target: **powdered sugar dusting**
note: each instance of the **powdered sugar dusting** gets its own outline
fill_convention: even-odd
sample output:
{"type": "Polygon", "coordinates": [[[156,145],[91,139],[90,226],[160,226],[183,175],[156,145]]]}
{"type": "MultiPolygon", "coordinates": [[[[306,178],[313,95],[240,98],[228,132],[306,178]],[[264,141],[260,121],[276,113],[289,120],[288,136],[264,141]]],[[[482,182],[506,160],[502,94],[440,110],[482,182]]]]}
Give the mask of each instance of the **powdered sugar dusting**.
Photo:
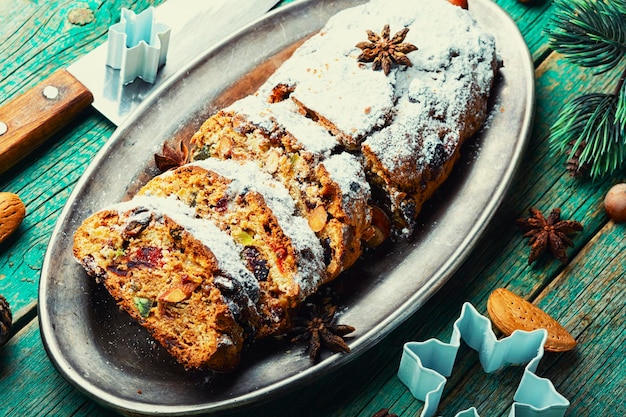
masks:
{"type": "MultiPolygon", "coordinates": [[[[404,169],[408,159],[416,170],[412,176],[417,176],[422,166],[428,166],[450,155],[458,145],[460,137],[456,132],[464,129],[465,115],[473,97],[488,95],[494,77],[493,64],[496,53],[494,38],[479,27],[469,12],[449,4],[444,0],[424,0],[410,4],[410,14],[415,19],[408,25],[409,29],[406,41],[417,45],[419,49],[409,55],[413,66],[403,71],[397,71],[396,92],[398,96],[397,113],[392,123],[386,128],[374,133],[364,144],[379,160],[387,171],[396,172],[404,169]]],[[[487,114],[478,114],[478,118],[483,119],[487,114]]],[[[382,0],[372,0],[376,4],[382,0]]]]}
{"type": "Polygon", "coordinates": [[[353,57],[340,57],[335,60],[319,63],[317,67],[306,72],[307,76],[299,80],[292,96],[306,107],[313,110],[325,118],[344,134],[350,136],[358,141],[374,129],[385,125],[387,117],[392,110],[395,100],[393,86],[393,76],[385,77],[383,73],[366,70],[356,65],[353,57]]]}
{"type": "Polygon", "coordinates": [[[305,150],[323,157],[329,156],[332,150],[337,147],[337,139],[333,136],[325,129],[317,123],[308,118],[304,117],[298,113],[297,107],[293,101],[289,100],[285,100],[271,105],[272,112],[277,122],[281,125],[302,145],[305,150]]]}
{"type": "Polygon", "coordinates": [[[271,132],[275,129],[275,124],[271,117],[271,112],[269,111],[268,104],[258,99],[255,95],[250,95],[236,101],[224,110],[226,112],[232,111],[238,114],[241,114],[249,118],[252,123],[266,131],[271,132]]]}
{"type": "Polygon", "coordinates": [[[296,104],[290,100],[286,100],[273,104],[263,100],[258,95],[251,95],[239,100],[231,105],[228,109],[246,117],[248,121],[270,133],[279,128],[283,128],[294,137],[301,146],[307,151],[323,157],[329,156],[331,152],[337,145],[337,140],[325,129],[314,121],[299,114],[296,104]]]}
{"type": "Polygon", "coordinates": [[[474,88],[483,93],[488,92],[494,74],[490,67],[495,49],[493,37],[480,29],[469,12],[442,0],[424,0],[409,2],[402,0],[372,0],[368,3],[342,11],[331,18],[320,32],[305,42],[269,79],[259,90],[262,97],[267,97],[274,86],[282,83],[295,88],[291,96],[332,123],[345,134],[361,138],[388,124],[390,120],[403,115],[394,115],[394,106],[403,96],[424,94],[422,80],[435,76],[440,86],[445,81],[446,90],[457,94],[449,96],[447,92],[430,89],[432,93],[439,96],[438,102],[464,103],[463,89],[474,88]],[[417,46],[418,50],[407,55],[414,65],[407,70],[394,67],[388,77],[381,71],[371,71],[372,63],[357,63],[356,59],[361,52],[355,45],[367,40],[366,29],[379,33],[385,24],[389,24],[392,35],[404,27],[410,28],[405,41],[417,46]]]}
{"type": "Polygon", "coordinates": [[[228,191],[234,196],[250,191],[256,191],[262,195],[266,203],[276,217],[280,226],[287,237],[291,240],[299,260],[298,265],[298,270],[294,278],[300,287],[302,297],[312,293],[317,289],[325,277],[325,271],[323,251],[321,244],[309,226],[307,220],[296,215],[296,205],[286,188],[268,174],[260,170],[255,162],[239,162],[232,160],[221,160],[211,158],[195,162],[191,164],[216,173],[231,180],[228,191]]]}
{"type": "Polygon", "coordinates": [[[361,161],[355,156],[345,152],[332,156],[322,163],[327,170],[332,180],[340,187],[342,195],[342,205],[347,215],[353,219],[361,216],[362,208],[366,206],[370,198],[370,186],[366,179],[361,161]]]}
{"type": "Polygon", "coordinates": [[[110,206],[108,209],[123,213],[141,207],[148,209],[158,216],[167,216],[190,233],[204,245],[209,248],[216,258],[220,269],[230,278],[239,282],[246,292],[252,304],[258,301],[259,289],[258,282],[252,273],[245,266],[239,255],[240,251],[231,236],[221,230],[209,220],[197,218],[194,209],[183,204],[174,197],[164,198],[160,197],[137,196],[130,200],[110,206]]]}

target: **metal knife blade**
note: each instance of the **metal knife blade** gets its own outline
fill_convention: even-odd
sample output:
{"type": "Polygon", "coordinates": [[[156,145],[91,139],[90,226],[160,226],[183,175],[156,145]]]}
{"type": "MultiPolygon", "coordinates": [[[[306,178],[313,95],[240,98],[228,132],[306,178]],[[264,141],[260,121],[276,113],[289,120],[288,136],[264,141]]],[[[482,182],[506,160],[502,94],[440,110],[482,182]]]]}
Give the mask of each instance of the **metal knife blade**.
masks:
{"type": "Polygon", "coordinates": [[[155,20],[170,27],[169,48],[165,65],[161,67],[153,84],[137,79],[128,85],[122,85],[119,71],[106,66],[107,41],[66,68],[60,69],[31,89],[0,107],[0,175],[6,171],[43,143],[47,139],[80,114],[82,110],[91,104],[116,125],[120,125],[130,113],[168,78],[204,51],[263,15],[280,0],[240,0],[236,2],[229,0],[168,0],[155,8],[155,20]]]}
{"type": "Polygon", "coordinates": [[[209,47],[267,12],[278,0],[241,0],[234,3],[230,0],[169,0],[155,8],[156,21],[164,23],[170,27],[171,34],[166,64],[159,71],[153,85],[138,78],[132,84],[124,85],[120,82],[120,71],[106,66],[107,43],[101,45],[68,67],[67,70],[90,90],[94,97],[93,106],[116,125],[120,125],[124,120],[146,97],[174,73],[209,47]]]}

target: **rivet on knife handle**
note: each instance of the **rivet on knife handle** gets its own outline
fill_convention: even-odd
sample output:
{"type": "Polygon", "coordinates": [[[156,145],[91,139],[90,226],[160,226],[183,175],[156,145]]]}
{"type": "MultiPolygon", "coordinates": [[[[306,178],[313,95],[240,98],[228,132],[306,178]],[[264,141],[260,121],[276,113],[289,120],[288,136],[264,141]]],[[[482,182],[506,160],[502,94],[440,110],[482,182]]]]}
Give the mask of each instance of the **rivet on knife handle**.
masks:
{"type": "Polygon", "coordinates": [[[42,82],[0,108],[0,175],[6,171],[29,154],[60,129],[65,126],[93,102],[93,96],[89,90],[64,69],[59,69],[42,82]]]}

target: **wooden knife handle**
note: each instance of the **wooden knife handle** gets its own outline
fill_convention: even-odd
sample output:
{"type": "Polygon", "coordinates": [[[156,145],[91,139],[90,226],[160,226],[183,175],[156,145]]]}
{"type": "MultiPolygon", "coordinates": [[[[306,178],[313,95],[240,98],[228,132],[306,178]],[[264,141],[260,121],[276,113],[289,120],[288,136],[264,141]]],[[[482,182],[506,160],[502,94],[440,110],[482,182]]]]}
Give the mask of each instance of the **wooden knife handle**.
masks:
{"type": "Polygon", "coordinates": [[[59,69],[42,82],[0,108],[0,174],[3,173],[39,146],[46,140],[76,117],[83,110],[93,102],[93,96],[90,91],[65,69],[59,69]]]}

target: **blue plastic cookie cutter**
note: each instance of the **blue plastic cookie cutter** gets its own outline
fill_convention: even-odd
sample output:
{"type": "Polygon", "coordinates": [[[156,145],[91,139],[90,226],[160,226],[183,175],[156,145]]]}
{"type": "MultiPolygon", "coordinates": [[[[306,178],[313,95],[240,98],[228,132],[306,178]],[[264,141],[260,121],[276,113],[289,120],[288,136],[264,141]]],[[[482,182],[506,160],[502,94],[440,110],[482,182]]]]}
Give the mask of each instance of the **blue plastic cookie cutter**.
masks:
{"type": "MultiPolygon", "coordinates": [[[[530,332],[517,330],[507,337],[498,341],[491,327],[491,321],[477,312],[470,303],[464,303],[460,317],[455,321],[450,342],[444,343],[436,339],[430,339],[424,342],[408,342],[404,346],[398,374],[399,379],[407,386],[414,397],[424,402],[424,407],[419,417],[430,417],[435,416],[447,378],[451,375],[461,339],[470,347],[479,353],[479,359],[485,372],[490,373],[508,365],[527,363],[522,378],[515,394],[509,417],[563,417],[569,404],[568,400],[558,393],[550,381],[535,374],[536,369],[544,353],[544,345],[547,339],[547,332],[544,328],[530,332]]],[[[479,417],[475,407],[457,413],[455,417],[479,417]]]]}
{"type": "Polygon", "coordinates": [[[119,70],[122,84],[129,84],[138,77],[149,83],[154,83],[159,68],[165,64],[171,31],[169,27],[162,23],[154,22],[154,7],[150,7],[137,15],[131,10],[122,7],[120,22],[111,26],[108,33],[108,45],[106,65],[119,70]]]}

